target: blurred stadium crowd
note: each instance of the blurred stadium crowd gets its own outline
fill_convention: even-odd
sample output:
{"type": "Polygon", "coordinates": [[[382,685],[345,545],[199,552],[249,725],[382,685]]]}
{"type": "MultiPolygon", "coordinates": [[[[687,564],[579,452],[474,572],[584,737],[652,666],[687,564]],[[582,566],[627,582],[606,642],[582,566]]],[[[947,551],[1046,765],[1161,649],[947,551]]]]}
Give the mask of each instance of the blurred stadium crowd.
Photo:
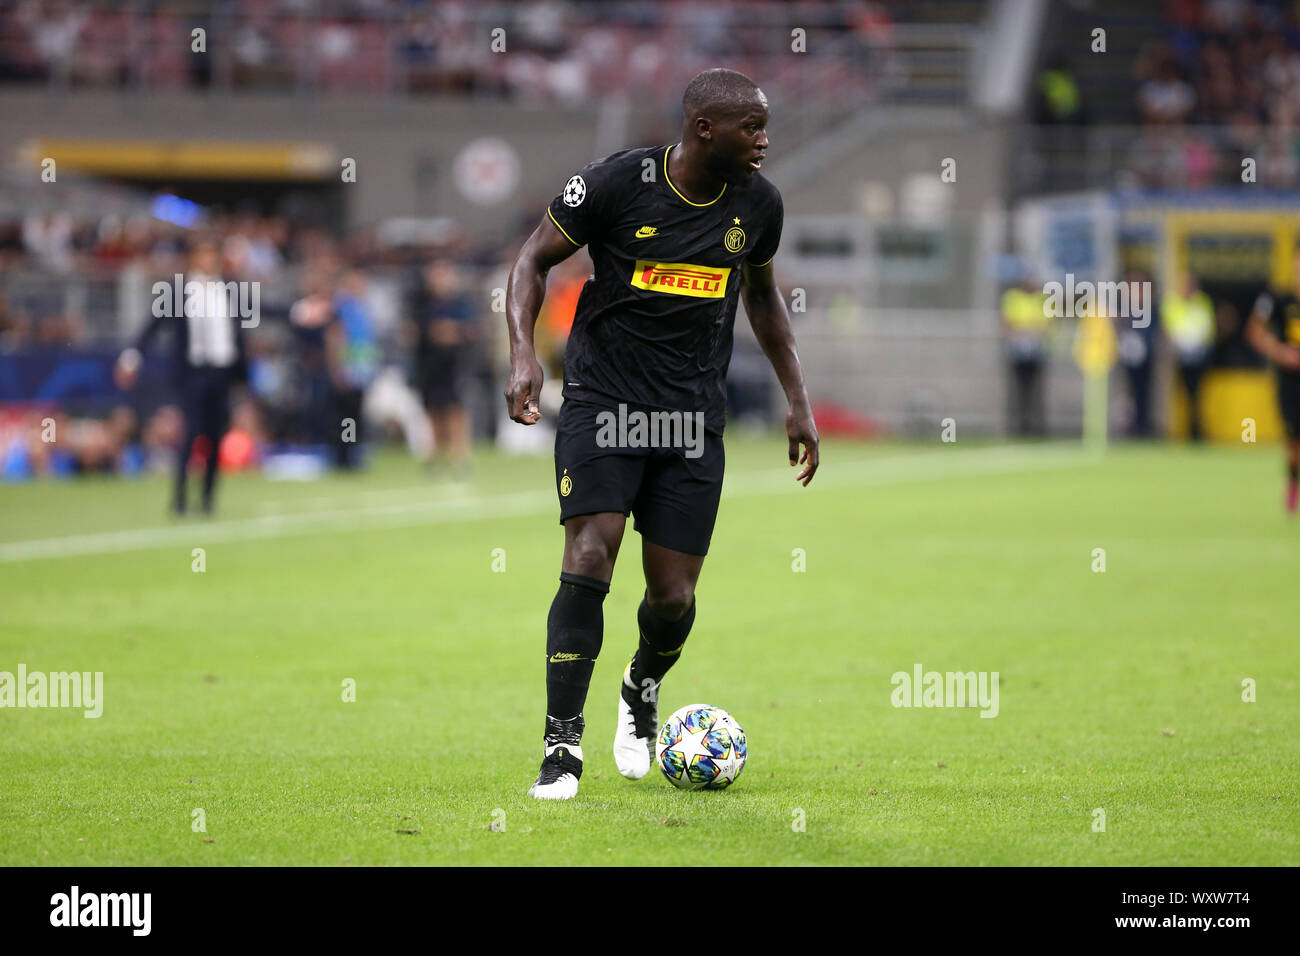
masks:
{"type": "Polygon", "coordinates": [[[1137,105],[1143,123],[1149,127],[1183,127],[1178,136],[1170,137],[1167,129],[1149,130],[1140,147],[1144,160],[1133,169],[1144,186],[1171,182],[1192,188],[1240,178],[1240,166],[1229,159],[1234,154],[1255,157],[1266,171],[1265,185],[1293,188],[1300,180],[1300,154],[1295,132],[1300,128],[1300,22],[1293,4],[1178,1],[1169,4],[1166,37],[1146,42],[1136,63],[1137,105]]]}
{"type": "Polygon", "coordinates": [[[802,24],[818,32],[819,62],[803,64],[766,57],[785,42],[785,32],[768,29],[761,7],[688,2],[601,3],[594,0],[535,0],[503,5],[481,5],[462,0],[267,0],[229,0],[217,3],[174,2],[92,9],[62,0],[11,0],[0,5],[0,80],[52,82],[74,86],[271,90],[308,88],[320,91],[442,93],[583,103],[595,92],[638,92],[679,74],[678,64],[705,55],[727,58],[738,69],[772,76],[774,64],[832,95],[863,95],[870,77],[889,72],[891,9],[906,4],[805,2],[798,4],[802,24]],[[476,39],[510,20],[509,57],[498,57],[476,39]],[[190,32],[197,22],[213,37],[213,56],[188,54],[190,32]]]}
{"type": "MultiPolygon", "coordinates": [[[[1240,182],[1239,156],[1255,157],[1262,172],[1260,182],[1274,188],[1292,188],[1300,183],[1300,16],[1294,4],[1272,0],[1168,0],[1160,4],[1132,5],[1108,19],[1105,55],[1095,56],[1055,49],[1036,78],[1033,119],[1049,128],[1039,135],[1057,153],[1092,154],[1094,171],[1101,167],[1123,187],[1201,189],[1240,182]]],[[[1086,33],[1103,20],[1089,5],[1073,6],[1061,21],[1086,33]]],[[[1060,185],[1083,178],[1068,161],[1054,163],[1060,185]]]]}

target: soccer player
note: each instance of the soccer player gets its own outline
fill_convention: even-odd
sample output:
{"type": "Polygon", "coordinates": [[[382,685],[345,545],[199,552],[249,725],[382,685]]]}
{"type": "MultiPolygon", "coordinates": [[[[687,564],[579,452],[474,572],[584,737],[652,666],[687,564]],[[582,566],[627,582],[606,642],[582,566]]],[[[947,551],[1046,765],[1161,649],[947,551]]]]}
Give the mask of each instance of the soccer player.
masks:
{"type": "Polygon", "coordinates": [[[1258,297],[1247,325],[1246,334],[1251,345],[1277,366],[1278,399],[1287,437],[1287,458],[1288,480],[1284,507],[1290,513],[1295,513],[1300,482],[1300,246],[1295,253],[1294,291],[1275,297],[1266,292],[1258,297]]]}
{"type": "Polygon", "coordinates": [[[560,585],[547,618],[545,756],[529,795],[546,800],[575,797],[583,767],[583,707],[603,636],[603,605],[629,513],[641,538],[645,592],[638,610],[639,644],[620,686],[614,756],[621,775],[636,780],[648,773],[654,752],[659,684],[680,655],[696,615],[695,589],[716,519],[724,468],[725,382],[738,297],[743,297],[751,324],[787,395],[788,460],[804,465],[795,478],[806,487],[819,466],[819,441],[784,303],[772,275],[784,215],[780,193],[758,173],[768,150],[766,97],[750,78],[718,68],[694,76],[683,94],[684,124],[679,144],[618,151],[573,175],[522,249],[511,273],[506,301],[512,366],[506,392],[510,418],[527,426],[538,422],[543,374],[533,348],[533,329],[545,292],[547,271],[586,244],[595,267],[580,296],[565,356],[562,405],[556,427],[555,474],[565,540],[560,585]]]}

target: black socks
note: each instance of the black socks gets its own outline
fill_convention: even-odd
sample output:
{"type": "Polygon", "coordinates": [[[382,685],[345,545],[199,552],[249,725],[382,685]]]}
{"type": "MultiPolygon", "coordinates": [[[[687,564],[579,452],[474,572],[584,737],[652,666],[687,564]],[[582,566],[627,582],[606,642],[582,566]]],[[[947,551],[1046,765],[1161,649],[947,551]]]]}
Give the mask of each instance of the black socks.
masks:
{"type": "Polygon", "coordinates": [[[649,678],[658,683],[677,661],[695,619],[696,607],[694,598],[688,611],[677,621],[666,620],[655,614],[644,597],[638,609],[638,621],[640,636],[638,649],[631,665],[631,680],[639,689],[644,679],[649,678]]]}
{"type": "Polygon", "coordinates": [[[547,714],[556,720],[567,721],[581,716],[595,663],[603,642],[603,601],[609,589],[608,582],[563,571],[560,575],[561,583],[548,615],[546,656],[547,714]]]}
{"type": "MultiPolygon", "coordinates": [[[[550,610],[547,623],[546,673],[548,721],[567,722],[581,719],[595,663],[603,644],[603,602],[609,590],[608,582],[568,572],[561,572],[560,585],[550,610]]],[[[638,609],[639,645],[631,666],[631,680],[639,689],[647,678],[658,684],[677,661],[695,619],[695,601],[679,620],[669,621],[655,614],[644,597],[638,609]]]]}

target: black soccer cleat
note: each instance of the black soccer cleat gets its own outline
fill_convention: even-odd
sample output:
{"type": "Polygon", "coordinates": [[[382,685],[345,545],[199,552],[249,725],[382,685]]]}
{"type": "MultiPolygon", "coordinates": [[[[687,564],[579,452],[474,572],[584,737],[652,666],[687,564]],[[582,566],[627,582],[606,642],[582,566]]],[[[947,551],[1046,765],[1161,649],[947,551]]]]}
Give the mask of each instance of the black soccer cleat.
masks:
{"type": "Polygon", "coordinates": [[[569,720],[559,720],[548,715],[546,719],[546,730],[544,738],[544,757],[537,779],[528,792],[529,796],[539,799],[569,799],[576,796],[583,767],[583,755],[580,742],[584,727],[584,721],[581,715],[569,720]]]}

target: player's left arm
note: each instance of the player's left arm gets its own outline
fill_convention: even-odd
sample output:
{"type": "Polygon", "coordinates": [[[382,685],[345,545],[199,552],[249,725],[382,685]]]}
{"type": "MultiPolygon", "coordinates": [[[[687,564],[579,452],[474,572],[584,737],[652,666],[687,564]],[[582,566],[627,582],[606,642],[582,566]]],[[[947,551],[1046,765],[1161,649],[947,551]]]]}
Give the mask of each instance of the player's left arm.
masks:
{"type": "Polygon", "coordinates": [[[771,261],[760,267],[745,263],[742,273],[741,296],[752,327],[759,342],[776,373],[789,403],[786,424],[789,443],[789,459],[792,467],[797,461],[805,466],[795,478],[805,486],[811,481],[819,465],[819,438],[806,388],[787,309],[779,290],[775,285],[773,265],[771,261]],[[802,458],[798,451],[803,445],[802,458]]]}

